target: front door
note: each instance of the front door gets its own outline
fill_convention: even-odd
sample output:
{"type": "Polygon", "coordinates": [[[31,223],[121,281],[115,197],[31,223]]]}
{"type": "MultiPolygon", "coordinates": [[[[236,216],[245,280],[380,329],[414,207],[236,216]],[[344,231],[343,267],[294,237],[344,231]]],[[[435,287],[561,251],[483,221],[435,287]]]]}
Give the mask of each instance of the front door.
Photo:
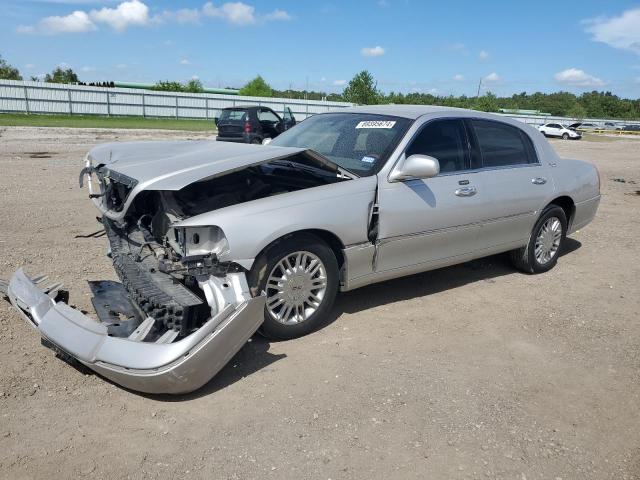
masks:
{"type": "Polygon", "coordinates": [[[280,133],[278,127],[281,123],[281,119],[271,109],[262,107],[258,111],[258,118],[260,122],[264,138],[274,138],[280,133]]]}
{"type": "Polygon", "coordinates": [[[375,270],[379,272],[400,268],[441,263],[446,259],[463,258],[475,250],[480,227],[479,223],[490,203],[490,194],[484,186],[479,171],[473,171],[466,126],[459,118],[428,121],[407,148],[404,155],[423,154],[437,158],[440,164],[440,174],[434,178],[401,182],[390,182],[385,178],[379,178],[378,204],[379,214],[378,253],[375,270]]]}

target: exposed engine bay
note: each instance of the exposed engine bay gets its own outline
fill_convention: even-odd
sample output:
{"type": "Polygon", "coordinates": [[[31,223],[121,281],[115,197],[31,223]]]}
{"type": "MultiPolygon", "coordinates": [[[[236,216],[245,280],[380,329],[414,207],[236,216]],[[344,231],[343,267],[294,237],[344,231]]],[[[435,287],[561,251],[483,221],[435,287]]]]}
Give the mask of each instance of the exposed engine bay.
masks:
{"type": "MultiPolygon", "coordinates": [[[[321,164],[304,152],[293,156],[249,167],[220,176],[196,182],[176,191],[160,190],[145,190],[135,197],[122,221],[114,221],[105,216],[101,219],[109,239],[114,267],[139,315],[129,331],[147,317],[155,319],[152,329],[145,335],[145,341],[154,341],[166,334],[180,339],[193,332],[227,304],[223,299],[218,298],[229,286],[229,281],[246,282],[243,267],[232,262],[220,262],[218,256],[229,247],[223,233],[217,226],[190,228],[173,228],[173,224],[182,220],[237,204],[347,180],[351,178],[321,164]]],[[[102,200],[112,211],[121,208],[134,184],[130,179],[109,170],[96,170],[103,189],[102,200]]],[[[235,290],[246,291],[247,285],[239,285],[235,290]]]]}

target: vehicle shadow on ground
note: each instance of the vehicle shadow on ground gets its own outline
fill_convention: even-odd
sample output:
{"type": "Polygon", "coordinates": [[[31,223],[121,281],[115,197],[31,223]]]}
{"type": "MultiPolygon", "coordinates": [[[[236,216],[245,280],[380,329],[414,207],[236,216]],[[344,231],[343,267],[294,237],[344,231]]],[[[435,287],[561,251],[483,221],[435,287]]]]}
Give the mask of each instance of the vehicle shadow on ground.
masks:
{"type": "MultiPolygon", "coordinates": [[[[507,255],[500,254],[461,264],[367,286],[338,296],[331,314],[321,328],[327,327],[345,313],[354,313],[384,305],[418,297],[425,296],[456,288],[479,281],[493,282],[496,277],[512,274],[519,274],[510,263],[507,255]]],[[[159,401],[187,401],[211,394],[231,385],[242,379],[259,371],[286,357],[286,354],[274,354],[269,352],[271,342],[257,333],[229,362],[213,379],[197,391],[184,395],[144,395],[159,401]]],[[[580,248],[581,242],[567,237],[560,257],[566,255],[580,248]]]]}

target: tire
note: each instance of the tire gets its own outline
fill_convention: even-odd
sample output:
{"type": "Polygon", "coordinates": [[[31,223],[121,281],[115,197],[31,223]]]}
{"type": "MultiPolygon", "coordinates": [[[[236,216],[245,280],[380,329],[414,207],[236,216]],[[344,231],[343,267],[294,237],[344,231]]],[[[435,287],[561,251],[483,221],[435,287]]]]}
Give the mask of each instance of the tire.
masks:
{"type": "Polygon", "coordinates": [[[252,139],[250,143],[253,144],[261,144],[262,142],[263,141],[259,138],[257,137],[253,139],[252,139]]]}
{"type": "Polygon", "coordinates": [[[268,301],[265,306],[263,323],[259,330],[262,335],[271,339],[290,339],[303,336],[314,331],[324,324],[332,308],[339,285],[339,270],[335,254],[324,241],[312,234],[300,234],[285,239],[271,245],[256,259],[248,277],[249,285],[254,296],[266,291],[268,301]],[[289,266],[297,269],[299,273],[294,275],[283,269],[285,259],[289,260],[289,266]],[[324,290],[319,286],[324,276],[324,290]],[[271,281],[267,284],[270,279],[279,279],[278,283],[271,281]],[[298,262],[305,267],[300,269],[298,262]],[[295,307],[286,310],[290,305],[295,307]]]}
{"type": "Polygon", "coordinates": [[[550,204],[542,211],[540,216],[533,228],[528,244],[524,247],[510,252],[510,257],[512,262],[517,269],[527,273],[542,273],[547,271],[554,267],[562,250],[565,241],[567,229],[567,219],[564,210],[560,207],[554,204],[550,204]],[[550,258],[546,259],[544,255],[536,256],[536,244],[540,245],[540,254],[546,252],[548,246],[552,252],[550,258]],[[545,225],[547,228],[547,236],[543,235],[542,242],[539,238],[545,225]],[[554,224],[553,219],[557,220],[559,225],[554,224]],[[559,233],[553,234],[558,231],[554,227],[559,227],[559,233]]]}
{"type": "Polygon", "coordinates": [[[563,133],[562,135],[562,139],[564,140],[568,140],[569,138],[569,134],[567,133],[563,133]]]}

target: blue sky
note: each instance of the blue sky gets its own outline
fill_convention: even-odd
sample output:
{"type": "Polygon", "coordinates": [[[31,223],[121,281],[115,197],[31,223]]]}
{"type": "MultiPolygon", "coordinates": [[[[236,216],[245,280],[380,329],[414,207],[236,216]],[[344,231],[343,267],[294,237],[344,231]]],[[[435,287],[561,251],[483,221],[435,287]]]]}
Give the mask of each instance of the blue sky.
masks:
{"type": "Polygon", "coordinates": [[[342,91],[345,82],[362,69],[372,71],[383,91],[422,92],[475,95],[480,78],[484,89],[501,95],[519,92],[607,90],[628,98],[640,97],[640,2],[628,1],[470,1],[366,0],[346,2],[340,1],[246,0],[234,2],[127,0],[0,0],[0,54],[26,76],[46,74],[58,65],[71,65],[83,81],[111,80],[149,82],[165,79],[184,81],[196,76],[207,86],[240,86],[259,72],[274,88],[305,88],[335,92],[342,91]]]}

